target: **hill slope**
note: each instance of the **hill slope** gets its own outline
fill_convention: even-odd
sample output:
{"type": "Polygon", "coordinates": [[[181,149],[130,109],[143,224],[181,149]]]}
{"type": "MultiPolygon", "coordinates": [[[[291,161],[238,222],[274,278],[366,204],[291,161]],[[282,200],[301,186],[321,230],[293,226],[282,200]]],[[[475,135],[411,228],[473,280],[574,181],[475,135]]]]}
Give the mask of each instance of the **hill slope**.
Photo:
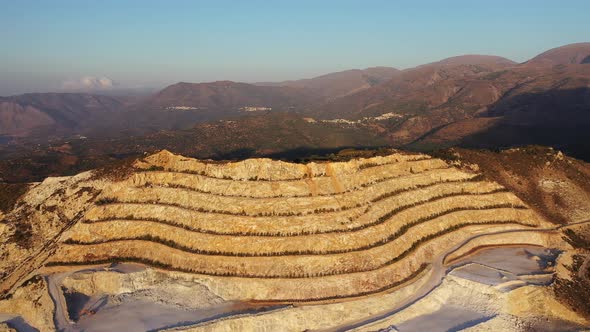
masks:
{"type": "Polygon", "coordinates": [[[469,65],[476,65],[497,66],[498,70],[500,68],[512,66],[516,65],[517,63],[513,61],[503,57],[491,55],[486,55],[470,54],[468,55],[463,55],[450,57],[439,61],[423,65],[421,66],[446,66],[469,65]]]}
{"type": "Polygon", "coordinates": [[[276,87],[258,86],[250,84],[227,81],[220,81],[208,83],[178,83],[167,87],[149,99],[143,104],[149,108],[161,110],[174,109],[182,110],[181,107],[193,108],[197,110],[236,111],[244,107],[265,107],[287,109],[293,106],[298,106],[312,101],[315,96],[308,91],[289,87],[276,87]]]}
{"type": "Polygon", "coordinates": [[[387,122],[378,125],[387,132],[391,145],[417,147],[428,149],[440,146],[459,144],[464,141],[471,146],[500,147],[522,144],[542,144],[555,146],[583,158],[588,158],[590,154],[579,147],[580,135],[589,130],[581,129],[589,126],[589,103],[590,66],[575,64],[556,66],[519,66],[508,60],[498,57],[476,56],[460,56],[402,71],[391,80],[363,91],[316,106],[310,114],[315,117],[328,118],[360,119],[390,113],[397,115],[387,122]]]}
{"type": "Polygon", "coordinates": [[[555,48],[547,51],[539,55],[524,63],[524,65],[539,66],[552,66],[559,65],[578,64],[587,63],[588,59],[590,56],[590,43],[577,43],[575,44],[571,44],[555,48]]]}
{"type": "Polygon", "coordinates": [[[0,135],[7,135],[26,136],[35,133],[48,133],[53,134],[60,133],[64,134],[96,128],[110,123],[117,114],[121,112],[125,104],[119,99],[112,97],[94,95],[79,93],[39,93],[7,97],[0,97],[0,135]]]}
{"type": "Polygon", "coordinates": [[[490,86],[495,88],[501,96],[494,102],[488,105],[474,118],[447,123],[417,139],[414,143],[424,147],[448,144],[458,144],[468,147],[485,147],[489,148],[533,144],[553,146],[588,161],[590,150],[585,143],[590,137],[590,67],[586,65],[567,65],[560,67],[521,67],[505,72],[498,73],[494,79],[489,82],[490,86]]]}
{"type": "Polygon", "coordinates": [[[391,80],[361,92],[331,101],[316,108],[313,113],[322,118],[356,118],[392,112],[404,115],[417,115],[433,109],[444,107],[451,102],[462,105],[459,110],[462,113],[477,111],[482,105],[487,105],[498,99],[498,91],[491,87],[485,77],[498,69],[497,65],[441,65],[433,64],[405,70],[391,80]]]}
{"type": "Polygon", "coordinates": [[[333,73],[307,79],[279,82],[257,83],[257,85],[280,86],[285,86],[308,89],[326,98],[332,99],[344,96],[361,91],[388,80],[399,73],[400,71],[394,68],[386,67],[374,67],[361,70],[357,69],[333,73]]]}

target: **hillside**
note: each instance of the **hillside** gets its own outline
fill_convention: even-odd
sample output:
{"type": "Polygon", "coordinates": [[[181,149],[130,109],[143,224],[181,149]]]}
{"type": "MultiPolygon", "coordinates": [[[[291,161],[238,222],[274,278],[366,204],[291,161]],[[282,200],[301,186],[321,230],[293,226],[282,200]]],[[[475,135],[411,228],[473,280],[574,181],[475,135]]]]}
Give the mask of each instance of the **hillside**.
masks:
{"type": "MultiPolygon", "coordinates": [[[[562,64],[554,66],[518,65],[503,57],[478,55],[463,55],[401,71],[385,67],[380,67],[334,73],[306,80],[284,82],[262,86],[235,82],[191,83],[175,84],[148,98],[103,97],[80,94],[38,94],[1,98],[0,169],[2,178],[34,180],[27,174],[38,173],[37,181],[47,175],[73,174],[120,158],[165,149],[200,158],[227,158],[270,155],[290,156],[293,149],[327,149],[347,147],[388,146],[427,152],[451,146],[494,149],[533,144],[552,146],[578,158],[590,161],[590,150],[585,142],[590,139],[589,94],[590,66],[582,64],[562,64]],[[280,119],[283,115],[273,116],[277,113],[292,113],[293,128],[280,119]],[[230,137],[225,140],[216,130],[230,137]],[[83,140],[73,134],[89,137],[83,140]]],[[[534,58],[555,57],[551,54],[570,54],[565,57],[582,58],[585,43],[561,47],[534,58]]]]}
{"type": "Polygon", "coordinates": [[[55,329],[132,328],[143,330],[173,328],[195,331],[248,330],[256,329],[289,330],[363,327],[368,330],[413,322],[410,317],[449,323],[449,314],[433,305],[441,299],[464,310],[452,319],[453,324],[469,323],[477,317],[495,317],[477,322],[484,328],[498,329],[557,324],[579,328],[589,322],[570,308],[581,304],[570,292],[558,299],[550,285],[554,275],[565,278],[569,272],[554,250],[567,251],[559,257],[573,257],[578,251],[561,237],[574,231],[573,220],[560,225],[538,212],[537,207],[486,176],[481,175],[476,164],[452,164],[427,155],[392,151],[382,156],[338,162],[317,162],[295,164],[267,159],[250,159],[238,162],[205,162],[162,151],[123,165],[61,178],[50,178],[31,187],[3,218],[0,245],[4,254],[0,269],[1,309],[27,325],[47,332],[55,329]],[[113,319],[129,309],[135,314],[124,319],[113,319]],[[525,316],[518,310],[523,304],[529,308],[525,316]],[[505,256],[508,250],[522,253],[505,256]]]}
{"type": "Polygon", "coordinates": [[[178,83],[165,88],[146,101],[144,105],[148,108],[162,110],[182,110],[182,107],[186,107],[190,110],[196,110],[236,111],[241,108],[250,106],[257,107],[279,108],[284,110],[310,102],[316,97],[308,91],[289,87],[270,87],[227,81],[220,81],[208,83],[178,83]]]}
{"type": "Polygon", "coordinates": [[[590,151],[582,142],[588,141],[590,124],[590,88],[590,67],[583,65],[569,65],[543,69],[526,67],[500,73],[489,83],[500,91],[502,97],[486,107],[475,118],[446,123],[418,138],[412,145],[426,148],[435,146],[456,145],[467,147],[492,148],[534,144],[554,146],[587,161],[590,156],[590,151]]]}
{"type": "MultiPolygon", "coordinates": [[[[0,177],[12,182],[39,180],[48,175],[70,174],[102,165],[122,157],[135,156],[165,148],[175,152],[200,158],[229,159],[271,155],[292,159],[327,153],[334,149],[349,147],[373,147],[390,146],[420,151],[431,151],[450,146],[493,149],[534,144],[554,147],[583,160],[590,161],[590,150],[586,142],[590,140],[590,106],[589,102],[590,66],[582,65],[540,67],[519,66],[492,72],[479,72],[483,66],[428,66],[404,72],[389,82],[391,89],[382,83],[362,93],[376,92],[375,99],[392,95],[398,96],[389,100],[392,104],[377,104],[358,115],[351,116],[355,121],[324,121],[317,115],[266,111],[252,112],[239,112],[233,116],[216,114],[225,120],[204,122],[194,125],[194,121],[205,121],[208,115],[199,111],[163,111],[127,113],[130,125],[145,131],[130,131],[120,138],[55,141],[51,143],[27,141],[0,149],[0,177]],[[163,127],[169,130],[145,133],[146,128],[156,130],[163,127]],[[381,117],[385,113],[392,117],[381,117]]],[[[338,99],[343,103],[334,109],[336,116],[344,116],[343,111],[354,104],[354,95],[338,99]]]]}
{"type": "Polygon", "coordinates": [[[25,182],[40,181],[49,176],[69,175],[110,164],[124,158],[141,156],[145,153],[152,153],[164,148],[184,155],[202,158],[225,159],[238,159],[269,156],[291,160],[326,154],[348,147],[365,148],[381,147],[387,145],[387,141],[382,135],[367,128],[338,124],[315,122],[309,122],[296,114],[279,112],[263,113],[265,114],[251,114],[238,118],[200,123],[184,130],[159,131],[151,134],[135,135],[107,139],[93,138],[53,142],[49,144],[26,144],[0,149],[0,178],[8,182],[25,182]]]}
{"type": "Polygon", "coordinates": [[[567,151],[581,158],[588,159],[590,154],[579,142],[585,138],[589,121],[588,86],[590,82],[590,67],[585,65],[537,66],[517,66],[508,60],[496,57],[462,56],[405,70],[389,81],[360,92],[317,106],[309,115],[321,118],[359,119],[391,112],[398,115],[387,123],[381,123],[380,127],[388,133],[390,144],[410,148],[427,149],[456,145],[491,148],[532,144],[550,145],[567,151]]]}
{"type": "Polygon", "coordinates": [[[513,61],[503,57],[491,55],[486,55],[471,54],[467,55],[463,55],[450,57],[439,61],[423,65],[421,66],[446,66],[469,65],[479,65],[494,66],[498,69],[509,67],[516,65],[517,63],[513,61]]]}
{"type": "Polygon", "coordinates": [[[277,82],[256,83],[257,85],[280,86],[285,86],[299,88],[305,88],[326,98],[332,99],[345,96],[351,94],[361,91],[388,80],[397,75],[400,71],[394,68],[386,67],[373,67],[364,69],[357,69],[331,73],[308,79],[295,80],[291,81],[277,82]]]}
{"type": "Polygon", "coordinates": [[[539,55],[524,63],[524,65],[535,66],[551,66],[560,65],[579,64],[588,63],[590,56],[590,43],[578,43],[574,44],[571,44],[555,48],[547,51],[539,55]]]}
{"type": "MultiPolygon", "coordinates": [[[[396,75],[392,79],[377,85],[371,88],[318,106],[314,111],[316,115],[325,118],[351,118],[368,115],[373,115],[392,111],[403,114],[417,114],[443,105],[462,92],[469,97],[475,93],[463,90],[470,82],[477,81],[480,85],[485,84],[486,75],[514,65],[511,61],[500,57],[490,56],[473,56],[455,57],[405,70],[396,75]]],[[[485,95],[480,96],[474,95],[484,100],[463,100],[465,108],[472,107],[471,102],[490,103],[495,100],[485,95]]],[[[482,90],[486,88],[475,84],[470,88],[482,90]]]]}
{"type": "Polygon", "coordinates": [[[453,148],[443,153],[439,152],[442,158],[457,165],[478,165],[479,170],[488,177],[508,188],[527,203],[549,219],[564,224],[587,220],[590,215],[590,164],[568,157],[558,150],[537,146],[530,146],[493,152],[482,150],[473,150],[461,148],[453,148]]]}
{"type": "Polygon", "coordinates": [[[66,135],[87,130],[93,130],[114,122],[113,117],[117,117],[124,107],[124,103],[119,98],[78,93],[40,93],[6,97],[0,97],[0,136],[58,135],[66,135]]]}

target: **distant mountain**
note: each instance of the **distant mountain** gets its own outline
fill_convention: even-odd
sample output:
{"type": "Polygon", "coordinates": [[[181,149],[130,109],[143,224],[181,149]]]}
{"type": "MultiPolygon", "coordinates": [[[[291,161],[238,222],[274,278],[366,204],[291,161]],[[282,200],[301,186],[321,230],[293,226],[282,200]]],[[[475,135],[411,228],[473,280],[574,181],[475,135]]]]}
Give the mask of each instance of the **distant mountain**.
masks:
{"type": "Polygon", "coordinates": [[[118,115],[124,107],[123,100],[111,97],[86,94],[82,93],[32,93],[15,96],[0,97],[0,135],[7,136],[27,136],[35,134],[39,135],[68,134],[105,125],[111,121],[113,116],[118,115]]]}
{"type": "MultiPolygon", "coordinates": [[[[391,133],[392,138],[414,132],[411,148],[428,149],[435,147],[458,145],[467,147],[492,148],[534,144],[554,146],[585,160],[590,160],[590,149],[584,142],[590,141],[590,65],[575,65],[547,66],[523,66],[490,74],[485,82],[490,89],[495,89],[498,97],[491,103],[483,104],[480,111],[468,117],[447,121],[449,110],[444,108],[438,108],[410,118],[391,133]],[[424,126],[429,122],[432,126],[424,126]]],[[[456,107],[464,107],[465,103],[459,102],[456,107]]],[[[474,80],[469,85],[477,84],[474,80]]]]}
{"type": "Polygon", "coordinates": [[[583,125],[590,125],[590,66],[582,65],[568,65],[561,67],[554,67],[542,71],[518,70],[505,74],[505,80],[513,80],[514,86],[507,90],[497,102],[489,106],[485,116],[503,116],[513,124],[520,125],[540,125],[549,124],[554,125],[561,124],[570,126],[583,125]],[[531,79],[524,78],[525,75],[531,79]]]}
{"type": "Polygon", "coordinates": [[[274,86],[264,86],[228,81],[219,81],[208,83],[187,83],[183,82],[168,86],[144,102],[143,106],[151,109],[162,110],[205,110],[226,111],[235,111],[245,107],[276,108],[286,109],[306,104],[316,99],[315,95],[306,90],[297,88],[274,86]]]}
{"type": "MultiPolygon", "coordinates": [[[[377,138],[368,141],[425,150],[443,146],[503,147],[521,144],[544,144],[561,148],[577,157],[590,160],[590,150],[584,142],[590,141],[590,65],[590,55],[584,52],[590,43],[570,45],[545,52],[522,65],[502,57],[481,55],[467,55],[449,58],[401,71],[383,67],[346,71],[298,81],[250,84],[227,81],[204,83],[176,83],[149,97],[117,98],[79,94],[35,94],[0,98],[0,136],[36,137],[40,141],[50,134],[55,136],[93,131],[100,137],[118,130],[121,148],[112,154],[124,155],[128,147],[134,153],[162,148],[165,141],[180,147],[186,143],[194,148],[184,153],[194,155],[213,155],[227,152],[229,148],[256,148],[250,142],[257,142],[273,153],[295,146],[304,141],[315,142],[318,137],[333,142],[325,133],[337,135],[342,145],[360,141],[356,138],[346,141],[343,136],[371,133],[377,138]],[[287,111],[298,120],[280,122],[273,114],[287,111]],[[304,130],[287,134],[285,123],[301,126],[304,130]],[[194,142],[215,142],[215,146],[226,145],[224,149],[201,145],[197,146],[194,142]],[[126,146],[125,139],[134,136],[132,147],[126,146]],[[234,146],[223,140],[244,140],[234,146]],[[271,141],[262,144],[265,135],[271,141]],[[217,120],[230,121],[219,124],[217,120]]],[[[310,146],[324,146],[314,143],[310,146]]]]}
{"type": "MultiPolygon", "coordinates": [[[[585,151],[580,142],[590,138],[579,133],[590,132],[590,66],[575,64],[563,64],[556,66],[517,65],[509,60],[498,57],[476,56],[461,56],[405,70],[390,80],[363,91],[316,106],[309,116],[327,119],[361,119],[386,114],[395,114],[389,120],[375,123],[376,129],[387,133],[391,145],[423,149],[460,144],[482,147],[510,146],[516,144],[543,144],[561,147],[582,158],[590,158],[590,151],[585,151]]],[[[577,58],[584,59],[583,54],[578,52],[577,58]]]]}
{"type": "Polygon", "coordinates": [[[468,108],[461,111],[470,112],[478,110],[481,104],[488,104],[494,101],[498,97],[496,91],[487,85],[485,77],[494,72],[512,67],[514,63],[504,58],[491,56],[472,56],[456,57],[402,71],[389,80],[362,91],[339,98],[316,106],[311,114],[321,118],[359,118],[393,112],[403,115],[418,114],[430,109],[442,106],[450,102],[462,103],[468,108]]]}
{"type": "Polygon", "coordinates": [[[312,78],[280,82],[267,83],[256,83],[256,85],[265,86],[284,86],[308,89],[326,98],[335,98],[344,96],[367,89],[378,84],[386,81],[397,75],[400,71],[397,69],[389,67],[373,67],[365,69],[355,69],[332,73],[312,78]]]}
{"type": "Polygon", "coordinates": [[[525,65],[542,66],[549,66],[573,64],[585,64],[590,63],[590,43],[574,43],[576,44],[571,44],[549,50],[533,58],[525,63],[525,65]]]}
{"type": "Polygon", "coordinates": [[[439,61],[423,65],[418,67],[427,66],[446,66],[469,65],[478,65],[495,66],[502,67],[513,66],[518,63],[503,57],[490,55],[461,55],[447,58],[439,61]]]}
{"type": "Polygon", "coordinates": [[[128,107],[128,111],[125,115],[124,127],[135,135],[157,130],[189,129],[197,123],[243,116],[254,113],[263,113],[282,111],[295,111],[300,110],[316,102],[320,97],[309,90],[299,88],[275,86],[259,86],[251,84],[228,81],[219,81],[206,83],[188,83],[182,82],[171,85],[157,93],[135,104],[128,107]]]}

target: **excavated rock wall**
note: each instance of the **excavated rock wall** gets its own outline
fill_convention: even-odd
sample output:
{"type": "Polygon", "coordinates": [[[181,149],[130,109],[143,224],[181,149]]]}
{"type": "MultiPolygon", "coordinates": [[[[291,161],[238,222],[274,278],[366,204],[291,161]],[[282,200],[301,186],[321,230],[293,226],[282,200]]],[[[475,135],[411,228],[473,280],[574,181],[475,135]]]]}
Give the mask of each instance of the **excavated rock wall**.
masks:
{"type": "Polygon", "coordinates": [[[542,227],[546,222],[514,195],[496,183],[487,181],[475,174],[455,169],[441,160],[424,155],[395,153],[389,156],[332,163],[293,164],[265,159],[255,159],[232,163],[209,163],[179,156],[164,151],[135,162],[136,170],[129,178],[104,185],[97,200],[89,207],[82,220],[62,235],[59,250],[47,260],[50,266],[63,266],[120,261],[135,261],[164,269],[198,274],[203,284],[224,298],[234,300],[315,301],[359,296],[381,292],[398,286],[426,270],[434,257],[469,238],[472,234],[542,227]]]}
{"type": "MultiPolygon", "coordinates": [[[[136,162],[132,173],[124,180],[94,178],[90,172],[68,178],[48,179],[28,192],[20,209],[4,218],[26,214],[40,239],[31,248],[15,250],[7,243],[6,265],[15,262],[22,268],[14,273],[7,271],[2,284],[6,291],[43,265],[64,266],[122,261],[135,261],[164,269],[188,272],[200,275],[206,285],[231,300],[313,301],[366,295],[390,289],[426,270],[431,260],[444,250],[464,241],[475,233],[542,227],[546,222],[515,196],[496,183],[490,182],[475,174],[456,169],[441,160],[421,154],[394,153],[388,156],[339,162],[295,164],[265,159],[254,159],[230,163],[203,162],[162,151],[136,162]]],[[[486,245],[482,239],[476,245],[486,245]]]]}

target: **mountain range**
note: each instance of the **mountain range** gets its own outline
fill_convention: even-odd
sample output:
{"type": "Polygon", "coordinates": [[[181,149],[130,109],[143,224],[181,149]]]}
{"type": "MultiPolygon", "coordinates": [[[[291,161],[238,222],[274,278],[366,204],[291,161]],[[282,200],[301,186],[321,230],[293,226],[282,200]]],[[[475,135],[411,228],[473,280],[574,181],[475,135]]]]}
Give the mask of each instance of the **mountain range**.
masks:
{"type": "Polygon", "coordinates": [[[30,152],[31,142],[43,145],[60,145],[82,135],[89,139],[75,143],[79,152],[118,155],[136,154],[161,148],[177,147],[176,152],[197,156],[214,158],[252,147],[251,142],[260,141],[259,128],[264,127],[269,137],[275,137],[249,156],[283,152],[287,149],[347,146],[393,146],[425,151],[452,146],[495,148],[527,144],[542,144],[559,148],[578,158],[590,160],[590,150],[583,142],[590,140],[590,42],[557,47],[520,64],[502,57],[486,55],[462,55],[404,70],[386,67],[349,70],[302,80],[253,84],[224,81],[205,83],[177,83],[149,96],[103,96],[74,93],[34,93],[0,98],[0,148],[0,158],[5,159],[17,156],[7,152],[22,149],[30,152]],[[228,144],[218,142],[214,130],[231,133],[239,131],[239,140],[228,144]],[[298,123],[281,139],[279,126],[272,134],[273,126],[291,121],[298,123]]]}

